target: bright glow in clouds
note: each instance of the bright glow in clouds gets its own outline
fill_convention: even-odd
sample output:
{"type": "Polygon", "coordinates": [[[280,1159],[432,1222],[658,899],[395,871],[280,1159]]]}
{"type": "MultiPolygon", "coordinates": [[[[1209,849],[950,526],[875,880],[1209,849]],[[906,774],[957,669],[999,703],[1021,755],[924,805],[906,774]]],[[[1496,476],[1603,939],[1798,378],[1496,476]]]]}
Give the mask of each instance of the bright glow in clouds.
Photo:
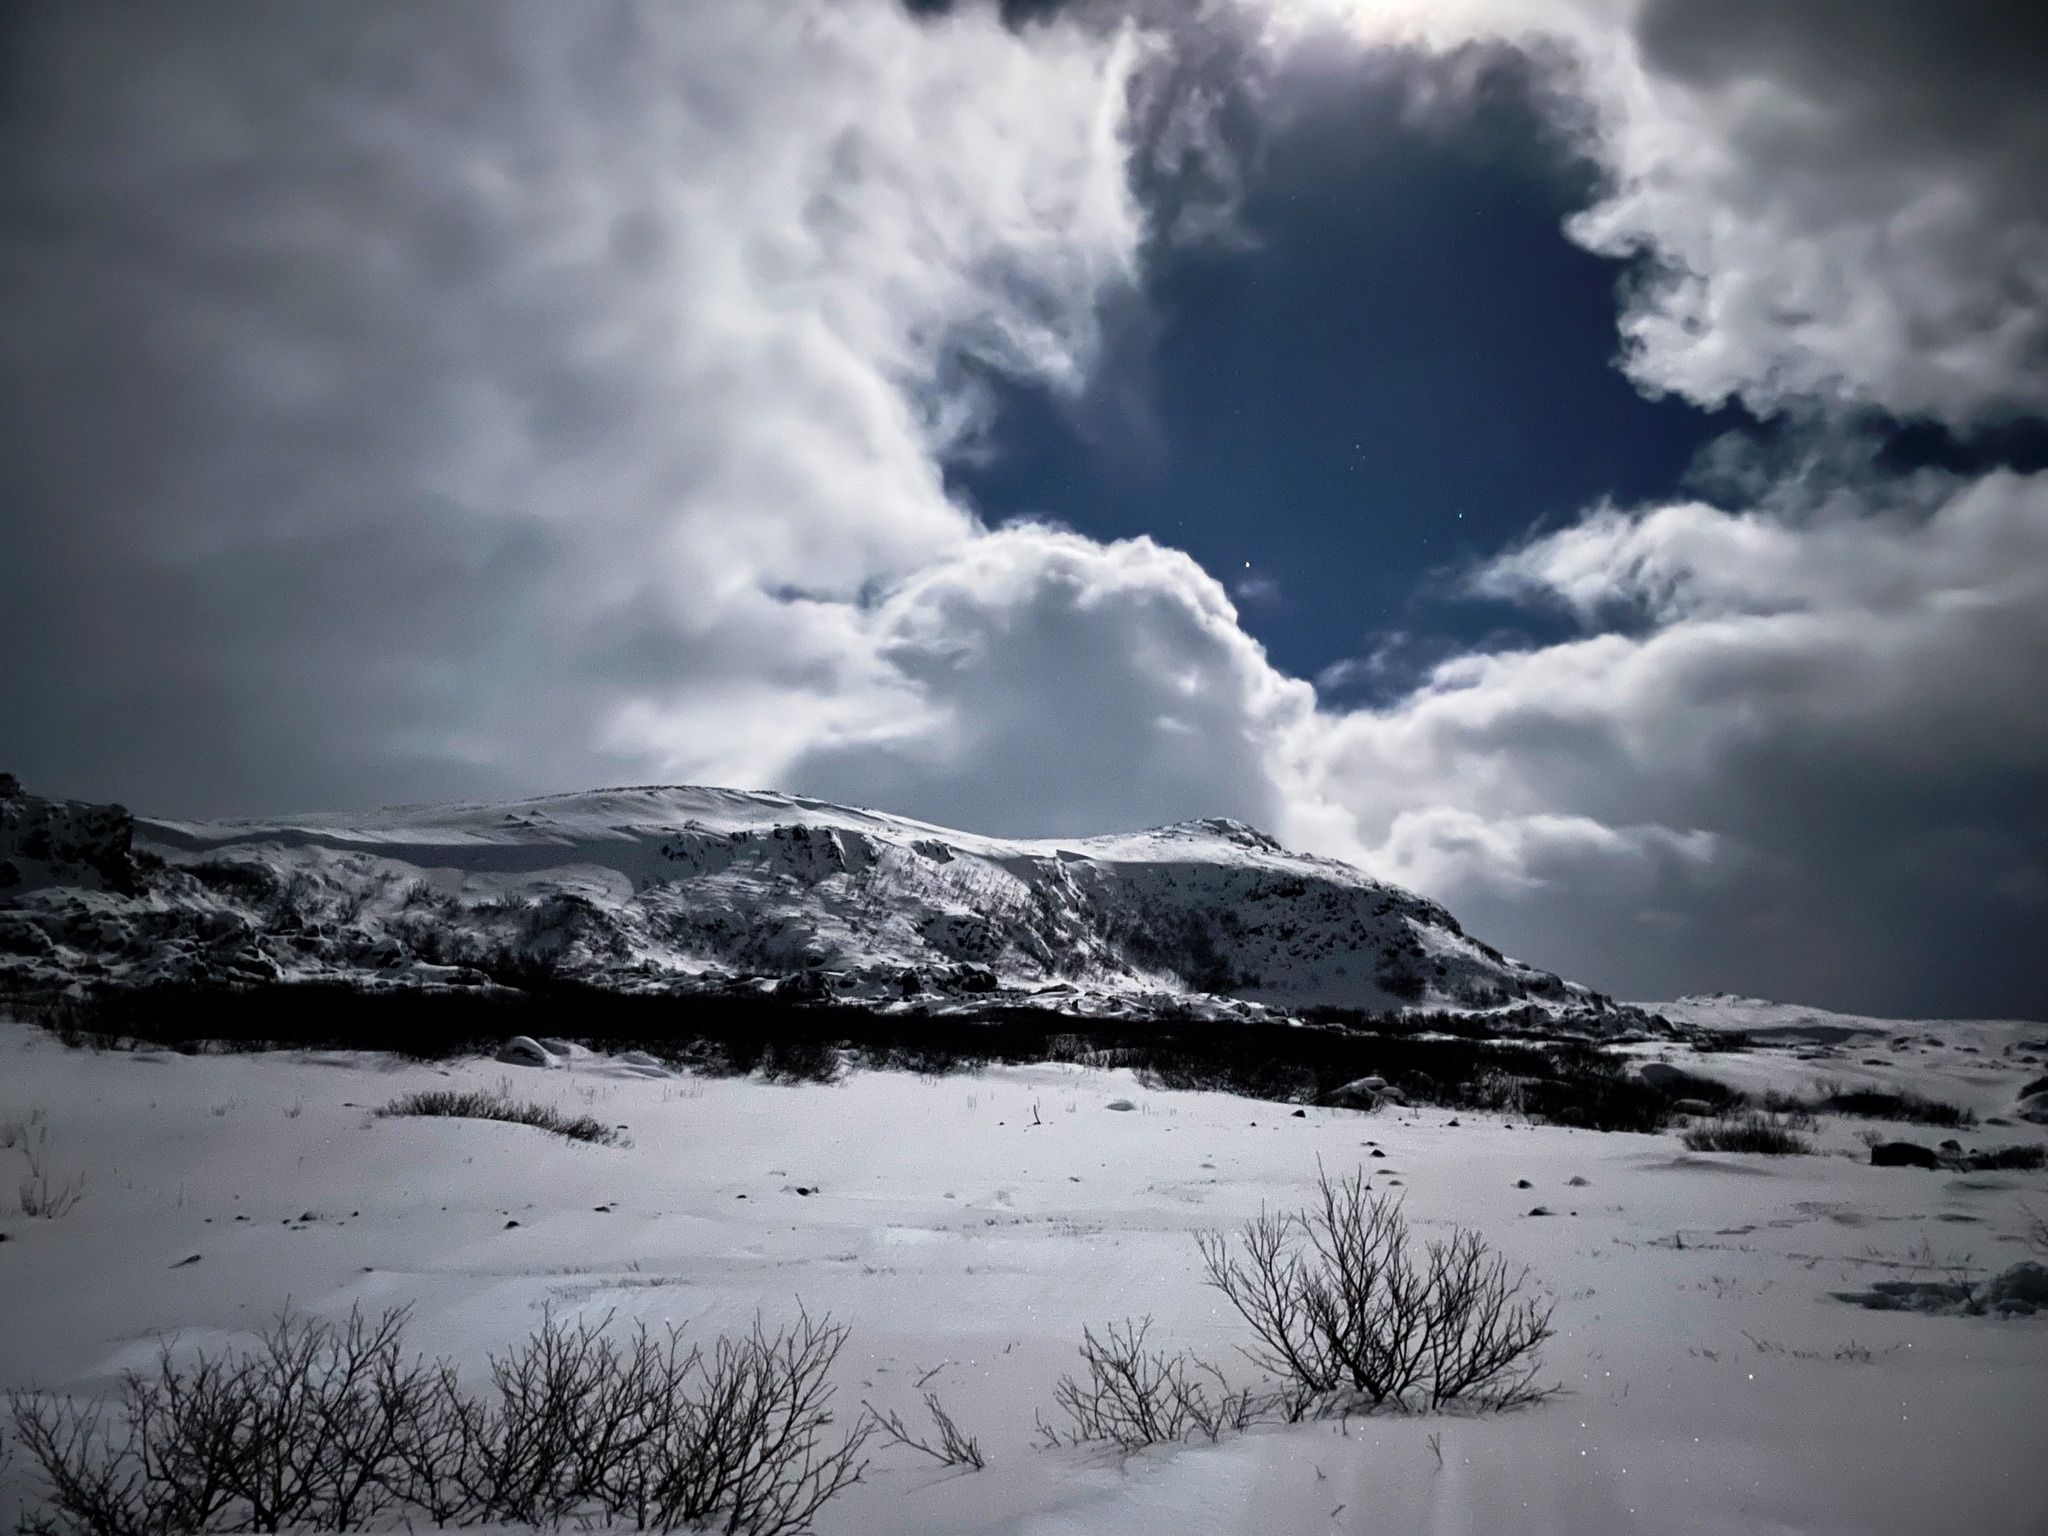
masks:
{"type": "MultiPolygon", "coordinates": [[[[1005,30],[985,6],[918,21],[890,3],[296,5],[270,2],[118,12],[52,5],[22,21],[1,180],[0,269],[16,320],[0,345],[0,446],[14,501],[0,535],[0,596],[13,622],[0,748],[33,787],[195,811],[535,790],[650,777],[797,788],[999,833],[1067,833],[1230,813],[1443,897],[1489,938],[1599,985],[1641,993],[1720,985],[1869,1008],[2048,1008],[2048,993],[2007,962],[2047,916],[2048,478],[1780,484],[1751,509],[1603,509],[1476,572],[1480,589],[1574,614],[1585,632],[1542,650],[1457,658],[1389,709],[1337,715],[1268,664],[1217,583],[1176,550],[1031,527],[988,530],[945,497],[941,467],[988,419],[966,360],[1070,390],[1088,377],[1102,300],[1139,282],[1145,214],[1129,193],[1132,84],[1175,46],[1171,34],[1091,17],[1005,30]]],[[[1711,6],[1595,2],[1340,6],[1274,2],[1234,9],[1261,29],[1260,69],[1293,47],[1539,46],[1608,189],[1570,228],[1594,249],[1656,258],[1623,310],[1627,369],[1645,387],[1817,412],[1869,403],[1965,424],[2044,403],[2042,166],[1967,111],[1968,78],[1919,78],[1896,115],[1871,91],[1913,62],[1874,43],[1835,69],[1815,47],[1836,7],[1788,6],[1743,57],[1712,47],[1711,6]]]]}

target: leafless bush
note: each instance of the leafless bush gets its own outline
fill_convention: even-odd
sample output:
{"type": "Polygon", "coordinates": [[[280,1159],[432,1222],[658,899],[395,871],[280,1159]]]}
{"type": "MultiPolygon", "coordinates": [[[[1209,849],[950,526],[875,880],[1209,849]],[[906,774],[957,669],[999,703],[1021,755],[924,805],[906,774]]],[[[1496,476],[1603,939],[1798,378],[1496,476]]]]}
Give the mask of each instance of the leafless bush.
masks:
{"type": "Polygon", "coordinates": [[[936,1392],[925,1391],[924,1404],[939,1436],[936,1444],[914,1435],[897,1412],[883,1412],[865,1404],[876,1427],[889,1443],[902,1445],[931,1457],[947,1466],[966,1466],[978,1471],[985,1468],[985,1458],[977,1440],[963,1432],[943,1407],[936,1392]]]}
{"type": "Polygon", "coordinates": [[[84,1196],[84,1176],[53,1185],[41,1147],[26,1142],[22,1148],[28,1161],[29,1173],[18,1185],[18,1203],[21,1213],[26,1217],[52,1219],[62,1217],[75,1207],[84,1196]]]}
{"type": "Polygon", "coordinates": [[[388,1479],[393,1446],[407,1412],[406,1377],[398,1348],[405,1314],[395,1310],[372,1322],[356,1311],[341,1326],[285,1315],[270,1328],[252,1351],[180,1364],[166,1342],[153,1372],[126,1372],[111,1405],[17,1393],[11,1405],[17,1437],[44,1476],[56,1518],[43,1528],[89,1536],[138,1536],[212,1530],[273,1530],[296,1525],[348,1531],[392,1505],[388,1479]]]}
{"type": "Polygon", "coordinates": [[[1218,1232],[1198,1236],[1209,1280],[1245,1318],[1259,1342],[1247,1355],[1297,1389],[1285,1406],[1295,1418],[1317,1403],[1437,1409],[1460,1398],[1500,1408],[1541,1398],[1550,1390],[1536,1384],[1539,1346],[1551,1335],[1552,1304],[1532,1293],[1527,1270],[1515,1270],[1475,1232],[1461,1227],[1444,1239],[1415,1244],[1397,1199],[1368,1190],[1363,1173],[1338,1180],[1320,1173],[1317,1204],[1297,1212],[1260,1215],[1234,1241],[1218,1232]]]}
{"type": "Polygon", "coordinates": [[[1085,1328],[1079,1351],[1087,1368],[1086,1380],[1064,1375],[1054,1389],[1054,1400],[1067,1416],[1071,1427],[1063,1432],[1041,1420],[1041,1431],[1054,1443],[1111,1442],[1126,1450],[1202,1436],[1214,1443],[1226,1431],[1243,1429],[1257,1414],[1260,1404],[1251,1392],[1231,1389],[1220,1371],[1189,1353],[1170,1354],[1144,1347],[1151,1319],[1110,1324],[1101,1339],[1085,1328]]]}
{"type": "Polygon", "coordinates": [[[404,1357],[402,1311],[372,1322],[355,1313],[341,1326],[285,1316],[250,1350],[178,1363],[167,1344],[153,1373],[130,1372],[110,1403],[16,1394],[12,1404],[16,1435],[43,1476],[49,1509],[26,1528],[59,1536],[171,1536],[178,1532],[303,1529],[358,1530],[375,1517],[420,1516],[438,1526],[500,1521],[550,1525],[583,1516],[630,1520],[637,1528],[667,1531],[708,1525],[749,1536],[785,1536],[805,1530],[823,1503],[861,1476],[868,1421],[831,1442],[828,1373],[847,1335],[844,1327],[803,1315],[794,1328],[719,1338],[707,1352],[643,1329],[620,1344],[598,1323],[563,1324],[549,1317],[532,1340],[492,1363],[492,1390],[480,1399],[464,1394],[452,1365],[404,1357]]]}

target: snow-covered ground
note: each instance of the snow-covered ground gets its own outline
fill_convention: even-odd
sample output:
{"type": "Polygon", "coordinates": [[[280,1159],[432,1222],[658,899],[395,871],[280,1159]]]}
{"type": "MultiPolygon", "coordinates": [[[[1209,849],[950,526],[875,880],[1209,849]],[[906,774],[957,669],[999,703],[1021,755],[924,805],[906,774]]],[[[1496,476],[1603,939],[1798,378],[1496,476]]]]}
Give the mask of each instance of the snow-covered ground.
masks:
{"type": "MultiPolygon", "coordinates": [[[[851,1324],[839,1400],[915,1412],[924,1380],[987,1450],[988,1470],[962,1475],[884,1448],[865,1482],[825,1509],[822,1532],[1305,1533],[1315,1532],[2039,1533],[2048,1519],[2041,1407],[2048,1380],[2048,1321],[1866,1311],[1833,1295],[1950,1262],[1995,1270],[2026,1256],[2027,1207],[2048,1216],[2048,1175],[1869,1167],[1856,1121],[1824,1119],[1816,1157],[1687,1154],[1675,1136],[1601,1134],[1433,1109],[1362,1113],[1148,1089],[1125,1074],[1051,1065],[941,1078],[864,1072],[827,1087],[653,1076],[597,1056],[549,1073],[480,1060],[426,1066],[359,1054],[174,1055],[81,1052],[25,1025],[0,1024],[0,1123],[33,1124],[49,1176],[84,1193],[57,1219],[0,1218],[0,1386],[88,1390],[151,1358],[161,1333],[219,1345],[292,1305],[326,1317],[402,1303],[415,1308],[414,1343],[479,1374],[488,1351],[528,1335],[543,1311],[687,1323],[698,1337],[803,1305],[851,1324]],[[1194,1348],[1249,1380],[1233,1352],[1244,1327],[1203,1283],[1192,1233],[1303,1199],[1319,1162],[1401,1190],[1421,1230],[1473,1224],[1556,1295],[1560,1332],[1545,1352],[1558,1397],[1507,1415],[1368,1418],[1256,1430],[1220,1443],[1115,1457],[1037,1447],[1034,1425],[1085,1326],[1149,1314],[1157,1341],[1194,1348]],[[625,1126],[628,1144],[606,1148],[485,1121],[373,1118],[370,1110],[412,1089],[504,1083],[517,1095],[625,1126]]],[[[1645,1043],[1635,1049],[1732,1082],[1803,1090],[1823,1076],[1910,1087],[2002,1119],[2041,1062],[2048,1026],[1852,1023],[1858,1033],[1703,1054],[1645,1043]]],[[[2041,1140],[2048,1130],[2022,1122],[1958,1132],[1971,1147],[2041,1140]]],[[[22,1484],[19,1458],[3,1474],[2,1515],[22,1484]]],[[[0,1153],[7,1193],[24,1166],[19,1149],[0,1153]]],[[[1951,1133],[1890,1125],[1882,1131],[1930,1143],[1951,1133]]]]}

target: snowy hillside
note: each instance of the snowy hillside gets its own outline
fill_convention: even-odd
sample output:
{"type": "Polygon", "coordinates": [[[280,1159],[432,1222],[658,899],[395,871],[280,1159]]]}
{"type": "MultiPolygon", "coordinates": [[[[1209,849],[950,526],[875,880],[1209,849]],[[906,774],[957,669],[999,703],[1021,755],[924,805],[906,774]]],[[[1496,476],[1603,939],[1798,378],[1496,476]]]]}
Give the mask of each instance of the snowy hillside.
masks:
{"type": "Polygon", "coordinates": [[[0,897],[0,985],[20,993],[89,985],[337,979],[368,986],[466,986],[549,977],[633,990],[773,985],[801,995],[940,1008],[1023,1002],[1091,1012],[1449,1009],[1500,1014],[1501,1021],[1615,1023],[1638,1015],[1471,939],[1442,907],[1336,861],[1291,853],[1254,828],[1221,819],[1080,840],[1003,841],[791,796],[689,787],[615,789],[491,806],[445,806],[269,821],[171,822],[28,795],[9,781],[0,793],[0,874],[16,873],[0,897]]]}

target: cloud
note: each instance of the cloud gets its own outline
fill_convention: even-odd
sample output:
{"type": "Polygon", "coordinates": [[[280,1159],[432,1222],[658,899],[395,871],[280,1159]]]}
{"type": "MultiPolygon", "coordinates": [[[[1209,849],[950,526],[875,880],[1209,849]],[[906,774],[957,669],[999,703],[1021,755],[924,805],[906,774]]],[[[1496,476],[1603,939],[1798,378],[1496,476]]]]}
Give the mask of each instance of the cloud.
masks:
{"type": "Polygon", "coordinates": [[[1795,5],[1648,0],[1637,19],[1635,78],[1611,83],[1602,150],[1616,181],[1609,195],[1575,222],[1575,235],[1597,251],[1647,253],[1650,265],[1623,314],[1629,369],[1641,381],[1707,404],[1735,395],[1762,412],[1823,401],[1933,417],[1955,426],[2041,409],[2048,396],[2048,102],[2038,84],[2048,73],[2048,25],[2036,7],[1979,1],[1953,6],[1810,0],[1795,5]]]}
{"type": "MultiPolygon", "coordinates": [[[[1999,946],[2048,917],[2040,894],[2048,859],[2048,714],[2037,682],[2048,666],[2048,477],[1999,473],[1974,481],[1924,480],[1918,508],[1854,509],[1840,493],[1801,520],[1778,508],[1728,512],[1692,502],[1628,512],[1608,509],[1486,564],[1473,579],[1486,592],[1565,608],[1588,625],[1582,637],[1534,650],[1453,658],[1395,707],[1330,718],[1306,801],[1344,809],[1362,863],[1457,901],[1521,943],[1632,988],[1682,969],[1700,985],[1739,973],[1782,989],[1825,984],[1871,1004],[2015,1006],[2039,993],[1999,946]],[[1691,913],[1682,953],[1639,927],[1691,913]]],[[[1309,823],[1334,836],[1324,810],[1309,823]]]]}
{"type": "Polygon", "coordinates": [[[1276,672],[1243,629],[1221,586],[1185,555],[1142,538],[1104,545],[1070,534],[1027,525],[979,538],[961,557],[921,572],[879,608],[870,629],[878,656],[917,691],[919,712],[881,730],[820,740],[790,766],[787,777],[803,787],[863,803],[918,806],[928,816],[1013,835],[1077,834],[1217,814],[1272,826],[1284,812],[1272,773],[1274,753],[1313,716],[1313,690],[1276,672]]]}
{"type": "Polygon", "coordinates": [[[2038,6],[1994,0],[1935,7],[1904,0],[1453,0],[1245,0],[1266,21],[1270,48],[1284,52],[1348,36],[1356,48],[1412,47],[1444,56],[1492,42],[1518,47],[1549,66],[1552,108],[1606,180],[1602,195],[1568,227],[1591,250],[1639,261],[1621,316],[1624,366],[1642,386],[1713,406],[1736,397],[1759,413],[1864,406],[1961,427],[2043,411],[2048,398],[2048,94],[2048,26],[2038,6]]]}
{"type": "MultiPolygon", "coordinates": [[[[156,795],[198,810],[310,796],[571,783],[638,764],[591,749],[668,698],[823,699],[811,717],[840,722],[884,712],[900,689],[861,648],[859,610],[875,591],[965,547],[979,530],[943,493],[939,458],[987,409],[963,360],[1071,390],[1087,375],[1100,299],[1133,281],[1142,218],[1127,188],[1123,113],[1143,41],[1128,29],[1005,28],[985,9],[919,22],[892,5],[485,4],[332,6],[267,2],[128,11],[52,5],[17,15],[9,39],[14,90],[0,163],[0,262],[14,318],[0,347],[0,459],[15,490],[0,541],[0,591],[19,637],[0,692],[11,760],[88,793],[140,762],[156,795]]],[[[756,731],[753,743],[668,754],[694,771],[770,774],[797,749],[756,731]]]]}
{"type": "MultiPolygon", "coordinates": [[[[987,426],[989,372],[1087,389],[1105,313],[1140,290],[1146,238],[1234,242],[1233,208],[1258,158],[1230,149],[1217,113],[1277,112],[1278,61],[1349,28],[1361,59],[1528,50],[1560,121],[1606,180],[1572,237],[1642,262],[1621,310],[1624,365],[1643,386],[1811,417],[1875,407],[1969,426],[2044,404],[2038,22],[2001,33],[1978,7],[1931,33],[1904,7],[1708,7],[1689,0],[1393,0],[1374,6],[1219,0],[1175,38],[1170,7],[1079,6],[1006,26],[992,6],[919,17],[893,4],[214,4],[167,8],[17,7],[0,141],[0,277],[14,322],[0,338],[1,608],[0,758],[38,785],[193,813],[537,790],[653,776],[804,789],[994,831],[1058,834],[1229,813],[1440,895],[1489,938],[1613,990],[1722,986],[1871,1007],[2048,1009],[2028,956],[2048,915],[2048,479],[2009,473],[1896,481],[1817,459],[1777,466],[1741,503],[1609,507],[1480,565],[1473,590],[1570,618],[1571,639],[1434,659],[1420,640],[1330,670],[1327,687],[1374,683],[1375,708],[1336,710],[1270,665],[1221,586],[1177,550],[1027,525],[990,530],[945,495],[943,465],[987,426]]],[[[1417,112],[1440,127],[1458,112],[1458,68],[1419,70],[1417,112]]]]}

